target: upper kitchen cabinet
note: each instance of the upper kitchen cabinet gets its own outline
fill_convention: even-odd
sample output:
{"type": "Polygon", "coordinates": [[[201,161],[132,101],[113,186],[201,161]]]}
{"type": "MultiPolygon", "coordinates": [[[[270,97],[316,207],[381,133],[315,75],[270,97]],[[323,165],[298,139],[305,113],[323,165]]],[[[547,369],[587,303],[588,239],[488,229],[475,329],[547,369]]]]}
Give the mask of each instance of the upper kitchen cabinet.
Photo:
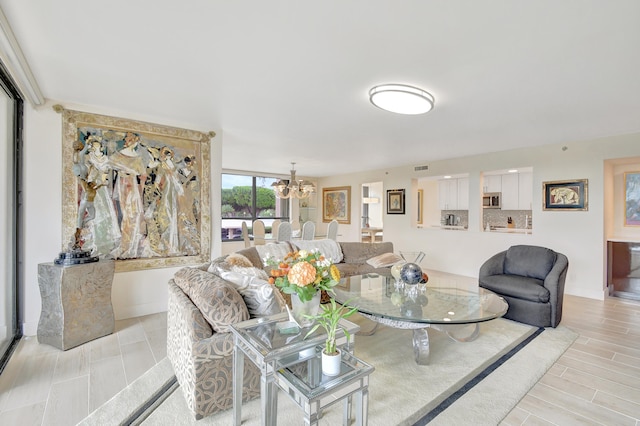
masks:
{"type": "Polygon", "coordinates": [[[502,210],[532,210],[532,191],[533,193],[532,169],[528,167],[519,169],[491,171],[483,174],[483,191],[486,193],[494,193],[499,197],[500,201],[499,205],[502,210]]]}
{"type": "Polygon", "coordinates": [[[468,210],[469,202],[469,180],[466,176],[461,178],[451,178],[438,180],[438,197],[440,210],[468,210]]]}
{"type": "Polygon", "coordinates": [[[518,185],[519,189],[518,208],[520,210],[532,210],[532,206],[533,184],[532,172],[522,172],[518,174],[518,185]]]}
{"type": "Polygon", "coordinates": [[[519,189],[518,174],[516,173],[501,175],[501,183],[502,187],[501,196],[502,196],[501,203],[501,208],[504,210],[518,210],[519,198],[519,189]]]}
{"type": "Polygon", "coordinates": [[[493,193],[502,191],[502,179],[500,174],[496,174],[492,175],[483,175],[483,193],[493,193]]]}

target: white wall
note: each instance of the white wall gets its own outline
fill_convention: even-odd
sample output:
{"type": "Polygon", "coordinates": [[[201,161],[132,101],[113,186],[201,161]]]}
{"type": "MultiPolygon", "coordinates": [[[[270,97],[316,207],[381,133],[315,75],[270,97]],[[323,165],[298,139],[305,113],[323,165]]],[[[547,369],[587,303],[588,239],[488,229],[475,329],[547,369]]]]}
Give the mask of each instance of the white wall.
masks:
{"type": "MultiPolygon", "coordinates": [[[[549,145],[541,148],[521,149],[429,163],[429,171],[415,172],[411,166],[329,177],[319,180],[319,191],[322,187],[351,185],[357,191],[362,183],[380,180],[384,182],[385,194],[387,189],[411,188],[413,178],[449,174],[468,173],[470,192],[469,231],[449,231],[425,227],[421,229],[411,226],[411,215],[384,215],[384,240],[393,242],[395,250],[424,251],[427,255],[422,264],[423,267],[475,277],[482,263],[493,254],[515,244],[527,244],[545,246],[568,255],[570,263],[565,292],[570,294],[599,299],[605,298],[606,274],[604,253],[606,248],[604,207],[605,197],[605,159],[640,156],[640,133],[588,141],[549,145]],[[533,235],[524,235],[481,232],[480,179],[482,171],[524,167],[533,166],[533,235]],[[589,189],[589,211],[542,211],[542,181],[588,179],[589,189]]],[[[359,235],[357,210],[359,201],[352,196],[352,212],[351,225],[341,225],[342,241],[357,241],[359,235]]],[[[407,197],[406,212],[414,211],[413,197],[407,197]]]]}
{"type": "MultiPolygon", "coordinates": [[[[41,306],[37,274],[38,263],[52,262],[63,248],[61,211],[62,189],[62,116],[54,112],[51,107],[55,103],[51,102],[36,110],[25,104],[24,156],[25,160],[24,177],[24,204],[25,218],[24,273],[25,281],[21,296],[21,307],[23,314],[23,334],[36,335],[41,306]]],[[[161,269],[116,273],[113,284],[112,299],[116,320],[165,311],[167,306],[166,283],[178,268],[161,269]]],[[[191,123],[170,122],[156,117],[134,116],[125,111],[113,111],[66,104],[62,104],[65,108],[138,120],[202,131],[216,130],[217,136],[211,140],[211,211],[212,257],[220,255],[220,182],[222,133],[215,129],[198,129],[191,123]]]]}

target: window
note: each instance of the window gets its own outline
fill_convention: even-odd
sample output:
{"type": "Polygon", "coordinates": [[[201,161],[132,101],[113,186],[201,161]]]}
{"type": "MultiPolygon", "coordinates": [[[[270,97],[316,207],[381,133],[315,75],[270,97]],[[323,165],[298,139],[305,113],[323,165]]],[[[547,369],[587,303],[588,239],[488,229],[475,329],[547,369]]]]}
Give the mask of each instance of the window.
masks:
{"type": "Polygon", "coordinates": [[[221,224],[222,232],[222,241],[241,240],[242,222],[246,222],[251,234],[253,220],[260,219],[265,223],[266,232],[270,233],[271,225],[275,219],[289,220],[289,200],[277,198],[271,184],[279,179],[277,178],[247,175],[227,174],[222,173],[221,208],[222,220],[221,224]]]}

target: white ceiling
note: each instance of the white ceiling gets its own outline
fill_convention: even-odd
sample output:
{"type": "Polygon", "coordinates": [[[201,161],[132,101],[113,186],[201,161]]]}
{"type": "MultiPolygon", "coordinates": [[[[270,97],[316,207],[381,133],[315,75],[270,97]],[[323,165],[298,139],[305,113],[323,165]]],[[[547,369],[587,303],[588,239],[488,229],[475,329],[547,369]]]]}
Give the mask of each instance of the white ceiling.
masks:
{"type": "Polygon", "coordinates": [[[316,177],[396,166],[427,164],[431,161],[528,146],[583,140],[640,131],[640,2],[633,0],[440,1],[346,0],[301,1],[219,0],[93,1],[79,0],[0,0],[0,6],[8,19],[45,97],[54,101],[113,109],[151,117],[161,124],[188,123],[194,130],[223,132],[223,168],[287,174],[293,160],[300,175],[316,177]],[[436,96],[435,109],[424,116],[401,116],[383,111],[369,104],[367,90],[380,83],[401,83],[419,86],[436,96]]]}

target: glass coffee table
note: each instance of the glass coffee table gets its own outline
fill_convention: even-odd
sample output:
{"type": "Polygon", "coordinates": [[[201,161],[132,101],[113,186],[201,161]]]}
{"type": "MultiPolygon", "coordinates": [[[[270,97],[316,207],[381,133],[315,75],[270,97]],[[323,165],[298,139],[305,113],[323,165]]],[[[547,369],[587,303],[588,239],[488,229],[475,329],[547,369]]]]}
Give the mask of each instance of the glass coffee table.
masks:
{"type": "Polygon", "coordinates": [[[334,287],[336,301],[357,307],[361,315],[377,323],[401,329],[413,329],[413,346],[415,359],[418,364],[428,364],[430,351],[428,329],[431,328],[445,333],[452,339],[458,342],[467,342],[477,339],[479,332],[479,323],[502,317],[508,309],[508,304],[503,298],[488,290],[478,287],[476,279],[435,271],[424,270],[430,276],[427,284],[408,285],[397,281],[390,275],[367,274],[343,278],[338,286],[334,287]]]}

